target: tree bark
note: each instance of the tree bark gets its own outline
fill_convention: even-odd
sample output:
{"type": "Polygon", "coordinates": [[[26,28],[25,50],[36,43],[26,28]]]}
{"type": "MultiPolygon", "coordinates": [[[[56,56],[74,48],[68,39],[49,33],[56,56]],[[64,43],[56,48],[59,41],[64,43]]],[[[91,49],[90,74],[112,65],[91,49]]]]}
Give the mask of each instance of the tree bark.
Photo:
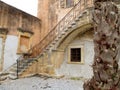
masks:
{"type": "MultiPolygon", "coordinates": [[[[93,66],[92,64],[93,69],[93,73],[94,75],[91,80],[88,81],[84,83],[83,88],[84,86],[84,90],[120,90],[120,72],[118,63],[120,56],[120,14],[118,13],[118,9],[116,5],[116,3],[111,0],[94,0],[94,9],[93,14],[94,32],[94,53],[95,51],[93,66]]],[[[120,0],[115,0],[113,1],[120,2],[120,0]]]]}

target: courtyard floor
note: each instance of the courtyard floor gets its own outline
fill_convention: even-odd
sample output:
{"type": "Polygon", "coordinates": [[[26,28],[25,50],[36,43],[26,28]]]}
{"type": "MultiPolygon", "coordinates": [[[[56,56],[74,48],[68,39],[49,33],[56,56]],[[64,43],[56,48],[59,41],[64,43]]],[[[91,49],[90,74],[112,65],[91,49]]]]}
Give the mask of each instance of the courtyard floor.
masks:
{"type": "Polygon", "coordinates": [[[59,79],[44,77],[30,77],[28,78],[20,79],[9,81],[7,81],[1,84],[0,86],[0,90],[83,90],[82,85],[83,85],[83,81],[79,80],[80,79],[71,78],[67,79],[69,78],[63,78],[59,79]]]}

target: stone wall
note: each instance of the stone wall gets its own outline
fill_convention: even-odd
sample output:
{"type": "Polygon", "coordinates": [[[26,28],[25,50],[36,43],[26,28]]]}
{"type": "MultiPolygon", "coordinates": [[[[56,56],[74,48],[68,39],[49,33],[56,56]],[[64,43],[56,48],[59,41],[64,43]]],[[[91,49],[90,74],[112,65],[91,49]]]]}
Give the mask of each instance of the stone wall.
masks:
{"type": "Polygon", "coordinates": [[[41,26],[41,36],[42,38],[46,36],[45,35],[49,32],[48,27],[48,21],[49,23],[48,18],[50,17],[48,17],[49,3],[50,0],[38,0],[38,15],[37,15],[40,20],[41,18],[41,23],[42,21],[41,26]]]}
{"type": "Polygon", "coordinates": [[[25,12],[20,10],[5,3],[1,1],[0,2],[0,27],[5,28],[9,29],[8,30],[8,34],[11,35],[18,36],[18,28],[22,28],[24,30],[29,32],[29,31],[34,33],[33,40],[34,43],[33,44],[39,43],[37,42],[39,41],[41,37],[40,36],[40,20],[38,18],[26,13],[25,12]]]}
{"type": "MultiPolygon", "coordinates": [[[[21,36],[26,36],[24,37],[31,36],[29,37],[30,39],[28,43],[29,43],[29,49],[38,43],[41,39],[40,33],[41,33],[40,27],[41,25],[40,26],[41,22],[40,19],[29,14],[16,8],[5,3],[1,1],[0,2],[0,31],[1,29],[0,35],[7,37],[3,39],[5,43],[1,44],[2,43],[1,41],[1,37],[0,39],[0,43],[1,47],[3,47],[5,48],[2,48],[3,49],[2,56],[2,60],[1,60],[1,56],[0,58],[0,70],[2,67],[4,71],[6,69],[8,68],[15,63],[16,63],[17,58],[24,52],[19,53],[19,49],[21,44],[20,39],[21,41],[21,36]],[[4,31],[4,28],[8,30],[7,36],[2,33],[4,31]],[[1,64],[1,61],[3,62],[1,64]]],[[[0,52],[1,50],[1,49],[0,47],[0,52]]],[[[1,55],[1,51],[0,53],[0,55],[1,55]]]]}
{"type": "Polygon", "coordinates": [[[38,0],[38,15],[37,15],[39,19],[41,19],[42,22],[41,27],[41,37],[44,38],[48,33],[49,32],[53,29],[58,22],[70,11],[72,7],[70,8],[64,8],[60,7],[60,0],[38,0]]]}

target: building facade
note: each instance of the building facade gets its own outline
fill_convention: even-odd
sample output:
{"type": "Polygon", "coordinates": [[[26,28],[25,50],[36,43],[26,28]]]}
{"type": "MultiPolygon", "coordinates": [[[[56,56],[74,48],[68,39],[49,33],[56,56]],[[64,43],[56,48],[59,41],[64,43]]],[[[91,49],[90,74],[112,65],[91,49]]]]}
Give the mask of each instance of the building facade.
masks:
{"type": "Polygon", "coordinates": [[[0,1],[0,44],[0,51],[1,49],[0,56],[0,66],[1,70],[7,69],[8,67],[10,68],[8,71],[16,73],[14,74],[15,76],[17,72],[17,78],[22,77],[38,74],[54,76],[59,77],[63,76],[70,77],[78,77],[89,78],[93,75],[92,68],[91,66],[93,61],[94,55],[93,34],[93,23],[91,15],[92,17],[93,4],[93,0],[38,0],[38,17],[35,17],[15,8],[0,1]],[[17,65],[16,63],[15,63],[17,59],[18,59],[17,65]],[[17,57],[19,57],[20,58],[22,54],[22,59],[17,57]],[[14,64],[15,65],[17,66],[13,68],[14,64]]]}
{"type": "MultiPolygon", "coordinates": [[[[60,76],[67,76],[67,77],[71,76],[80,77],[84,77],[88,78],[92,76],[92,69],[91,67],[93,59],[94,54],[93,35],[93,26],[88,26],[89,23],[93,23],[91,22],[87,23],[86,21],[84,22],[85,19],[88,20],[87,18],[91,18],[86,16],[88,15],[87,14],[83,14],[80,19],[84,21],[83,22],[79,21],[75,23],[79,25],[73,28],[71,27],[67,29],[69,29],[66,33],[65,31],[65,35],[61,36],[53,46],[48,50],[44,54],[40,59],[39,62],[40,60],[47,61],[45,62],[49,65],[43,65],[43,68],[38,68],[38,71],[43,73],[50,72],[48,71],[44,72],[44,68],[49,69],[54,71],[53,74],[60,76]],[[84,29],[82,31],[83,26],[84,26],[84,29]],[[80,24],[83,23],[85,24],[83,25],[80,24]]],[[[41,29],[42,37],[46,36],[46,34],[52,31],[54,31],[54,27],[63,28],[61,29],[61,33],[63,29],[63,34],[64,32],[64,28],[61,27],[63,27],[65,26],[65,22],[68,23],[72,21],[74,22],[73,16],[74,18],[74,14],[77,16],[75,13],[77,13],[80,9],[77,8],[81,8],[81,14],[87,7],[87,5],[92,5],[93,0],[87,0],[89,1],[83,0],[38,0],[38,18],[40,18],[43,23],[41,25],[41,29]],[[74,7],[75,9],[75,10],[73,9],[74,7]],[[59,23],[60,25],[60,26],[58,25],[59,23]]],[[[89,8],[88,11],[89,13],[89,8]]]]}
{"type": "Polygon", "coordinates": [[[8,68],[15,63],[16,63],[17,58],[24,53],[26,53],[29,49],[40,41],[40,20],[38,18],[28,14],[20,10],[5,3],[1,1],[0,2],[0,71],[2,71],[8,68]]]}

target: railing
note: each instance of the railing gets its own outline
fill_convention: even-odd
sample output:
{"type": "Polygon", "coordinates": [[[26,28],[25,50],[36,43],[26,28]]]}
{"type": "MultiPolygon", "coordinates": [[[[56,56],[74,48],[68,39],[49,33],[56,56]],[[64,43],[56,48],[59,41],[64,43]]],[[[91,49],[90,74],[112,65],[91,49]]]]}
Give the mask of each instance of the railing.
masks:
{"type": "Polygon", "coordinates": [[[19,70],[21,69],[20,65],[21,67],[22,62],[24,59],[24,55],[20,56],[17,60],[17,78],[19,78],[19,70]]]}
{"type": "MultiPolygon", "coordinates": [[[[81,12],[87,8],[92,7],[93,5],[93,0],[81,0],[78,2],[79,3],[75,5],[65,16],[61,21],[60,19],[60,22],[46,35],[47,36],[42,39],[44,40],[41,40],[38,44],[31,48],[31,49],[27,52],[31,55],[27,57],[31,58],[35,58],[36,57],[43,52],[43,50],[57,37],[60,33],[61,35],[61,32],[65,29],[79,16],[81,12]]],[[[17,74],[18,76],[19,67],[22,62],[22,61],[24,57],[25,56],[21,56],[17,61],[17,74]]]]}
{"type": "Polygon", "coordinates": [[[69,25],[73,22],[73,19],[74,21],[76,17],[77,19],[77,17],[81,12],[87,8],[94,6],[93,5],[93,0],[81,0],[78,2],[79,3],[75,5],[66,15],[53,29],[49,32],[45,38],[32,48],[30,49],[29,53],[31,53],[31,57],[35,57],[41,53],[48,45],[49,44],[62,32],[62,30],[66,29],[68,26],[69,25]]]}

